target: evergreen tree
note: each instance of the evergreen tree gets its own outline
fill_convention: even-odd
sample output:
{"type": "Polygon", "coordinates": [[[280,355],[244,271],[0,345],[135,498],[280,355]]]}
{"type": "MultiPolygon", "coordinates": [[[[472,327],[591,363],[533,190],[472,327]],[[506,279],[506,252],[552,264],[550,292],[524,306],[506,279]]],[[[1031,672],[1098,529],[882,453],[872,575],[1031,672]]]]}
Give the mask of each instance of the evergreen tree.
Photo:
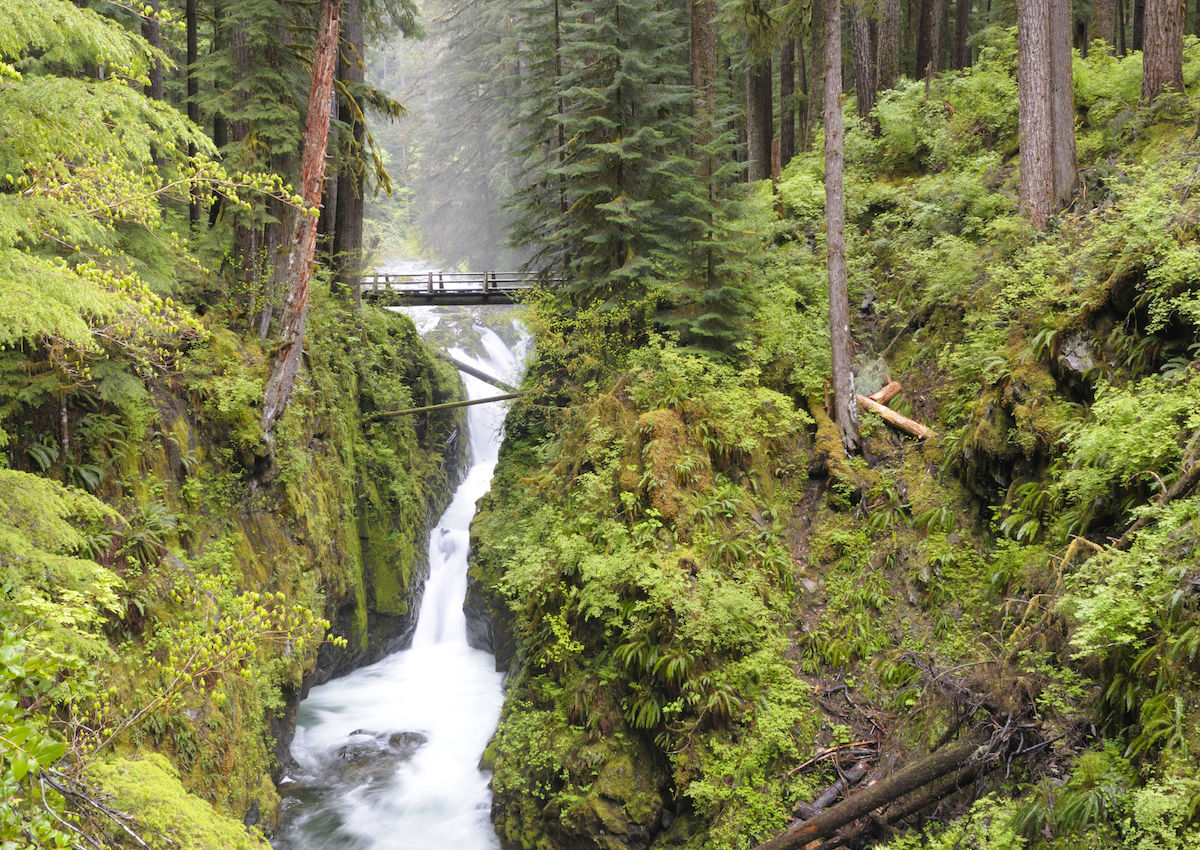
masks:
{"type": "MultiPolygon", "coordinates": [[[[703,234],[708,191],[689,156],[691,92],[689,85],[687,17],[651,0],[599,0],[563,10],[561,44],[562,75],[552,93],[563,105],[554,119],[562,129],[562,143],[547,152],[543,180],[525,190],[525,226],[520,233],[522,243],[540,248],[538,263],[563,272],[575,303],[641,297],[650,280],[680,269],[680,257],[694,259],[703,234]],[[561,192],[561,203],[551,212],[546,207],[547,193],[561,192]]],[[[546,144],[545,125],[534,128],[530,147],[546,144]]]]}

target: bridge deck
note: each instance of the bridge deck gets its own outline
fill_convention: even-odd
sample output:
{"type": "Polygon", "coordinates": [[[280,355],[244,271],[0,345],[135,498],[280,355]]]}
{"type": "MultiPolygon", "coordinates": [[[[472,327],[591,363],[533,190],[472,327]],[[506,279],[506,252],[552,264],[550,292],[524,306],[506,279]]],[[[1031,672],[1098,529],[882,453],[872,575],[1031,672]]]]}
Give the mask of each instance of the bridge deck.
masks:
{"type": "Polygon", "coordinates": [[[515,304],[519,293],[533,289],[537,278],[516,273],[485,272],[481,273],[428,272],[417,274],[380,273],[365,275],[361,280],[361,294],[364,299],[387,306],[397,306],[421,304],[468,305],[473,304],[515,304]]]}

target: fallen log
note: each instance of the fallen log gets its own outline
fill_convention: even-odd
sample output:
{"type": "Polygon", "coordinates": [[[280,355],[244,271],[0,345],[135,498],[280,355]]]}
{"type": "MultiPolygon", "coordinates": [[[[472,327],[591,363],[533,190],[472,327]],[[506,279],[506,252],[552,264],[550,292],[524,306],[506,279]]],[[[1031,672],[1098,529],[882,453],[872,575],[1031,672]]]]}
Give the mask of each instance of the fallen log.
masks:
{"type": "Polygon", "coordinates": [[[451,409],[475,405],[508,400],[528,395],[528,392],[518,392],[483,398],[443,403],[403,409],[402,410],[377,412],[366,417],[366,421],[373,422],[396,417],[434,411],[451,409]]]}
{"type": "Polygon", "coordinates": [[[898,381],[891,380],[885,386],[871,394],[867,395],[867,398],[885,405],[901,391],[902,388],[898,381]]]}
{"type": "Polygon", "coordinates": [[[820,812],[830,807],[850,788],[859,783],[867,774],[867,766],[865,762],[859,762],[840,775],[838,779],[810,803],[797,803],[793,812],[803,820],[810,819],[820,812]]]}
{"type": "Polygon", "coordinates": [[[860,406],[880,416],[890,425],[920,439],[925,439],[935,436],[935,432],[918,422],[902,415],[869,397],[858,394],[857,399],[860,406]]]}
{"type": "MultiPolygon", "coordinates": [[[[889,827],[893,826],[949,796],[967,787],[981,776],[1002,764],[1001,760],[973,761],[930,786],[924,793],[896,801],[896,805],[885,810],[879,821],[889,827]]],[[[865,838],[875,823],[865,822],[849,830],[839,833],[817,845],[813,850],[830,850],[855,844],[865,838]]]]}
{"type": "Polygon", "coordinates": [[[970,763],[984,744],[977,740],[969,739],[936,751],[858,793],[852,795],[810,819],[791,826],[781,834],[759,845],[754,850],[798,850],[811,842],[818,841],[829,837],[840,828],[910,793],[934,782],[951,772],[970,763]]]}
{"type": "Polygon", "coordinates": [[[461,371],[500,389],[507,393],[515,393],[520,392],[519,388],[494,377],[471,365],[462,361],[447,353],[439,351],[435,353],[439,358],[451,364],[461,371]]]}

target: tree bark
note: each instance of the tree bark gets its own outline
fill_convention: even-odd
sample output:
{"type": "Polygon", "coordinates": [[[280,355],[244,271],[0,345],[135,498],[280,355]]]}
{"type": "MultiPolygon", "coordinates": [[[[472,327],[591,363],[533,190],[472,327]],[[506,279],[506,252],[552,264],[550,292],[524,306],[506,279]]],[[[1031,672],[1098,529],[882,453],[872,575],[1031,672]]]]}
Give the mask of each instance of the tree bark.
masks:
{"type": "MultiPolygon", "coordinates": [[[[261,424],[269,446],[273,444],[272,432],[275,422],[287,407],[301,359],[316,238],[316,216],[301,211],[296,214],[286,264],[287,299],[282,316],[277,351],[265,388],[261,424]]],[[[319,205],[324,177],[334,73],[338,56],[338,38],[341,0],[321,0],[316,47],[314,56],[301,163],[300,194],[306,207],[319,205]]]]}
{"type": "MultiPolygon", "coordinates": [[[[160,0],[148,0],[150,14],[142,18],[141,27],[141,33],[143,37],[153,48],[161,50],[162,46],[160,22],[158,17],[160,5],[160,0]]],[[[145,90],[147,95],[152,99],[161,101],[164,95],[163,86],[163,67],[161,58],[156,57],[154,64],[149,71],[149,84],[145,90]]]]}
{"type": "Polygon", "coordinates": [[[921,0],[920,15],[917,38],[917,52],[916,77],[928,76],[932,72],[939,70],[942,17],[942,0],[921,0]]]}
{"type": "Polygon", "coordinates": [[[968,740],[943,748],[903,768],[893,775],[853,795],[809,820],[793,826],[780,835],[758,846],[755,850],[797,850],[808,843],[832,835],[835,831],[878,808],[937,780],[970,761],[980,747],[978,741],[968,740]]]}
{"type": "MultiPolygon", "coordinates": [[[[336,201],[332,247],[336,270],[335,285],[350,296],[356,307],[361,305],[360,281],[363,269],[364,203],[364,174],[363,170],[365,127],[360,114],[344,98],[339,104],[339,120],[350,127],[350,153],[344,158],[336,177],[336,201]]],[[[351,86],[359,86],[366,80],[363,62],[364,40],[364,22],[360,0],[343,0],[343,44],[339,62],[339,79],[351,86]]]]}
{"type": "Polygon", "coordinates": [[[1135,51],[1144,49],[1146,0],[1132,0],[1132,33],[1131,31],[1132,40],[1131,49],[1135,51]]]}
{"type": "Polygon", "coordinates": [[[1077,174],[1072,66],[1072,23],[1071,0],[1050,0],[1050,43],[1052,110],[1052,151],[1054,182],[1054,205],[1059,211],[1069,204],[1077,188],[1077,174]]]}
{"type": "MultiPolygon", "coordinates": [[[[185,0],[186,57],[185,77],[188,119],[198,126],[201,119],[199,101],[199,82],[196,72],[196,65],[198,61],[198,0],[185,0]]],[[[189,210],[189,224],[193,230],[198,229],[201,218],[201,203],[198,195],[194,189],[190,195],[189,210]]],[[[195,144],[189,141],[188,154],[193,158],[197,152],[195,144]]]]}
{"type": "Polygon", "coordinates": [[[1144,10],[1143,76],[1141,98],[1144,103],[1149,103],[1165,90],[1183,91],[1182,48],[1185,8],[1181,0],[1144,0],[1144,10]]]}
{"type": "Polygon", "coordinates": [[[1108,45],[1110,52],[1117,42],[1116,33],[1117,0],[1094,0],[1089,36],[1093,40],[1102,40],[1108,45]]]}
{"type": "Polygon", "coordinates": [[[972,58],[968,41],[970,33],[970,18],[973,4],[971,0],[956,0],[956,15],[955,38],[952,54],[952,67],[957,70],[965,69],[972,64],[972,58]]]}
{"type": "Polygon", "coordinates": [[[1036,230],[1045,230],[1054,199],[1053,140],[1050,41],[1049,0],[1017,0],[1018,37],[1019,131],[1020,165],[1019,206],[1022,214],[1036,230]]]}
{"type": "Polygon", "coordinates": [[[843,445],[847,452],[853,452],[859,445],[858,420],[851,361],[845,239],[843,126],[841,105],[842,75],[841,0],[825,0],[824,30],[825,52],[825,90],[824,95],[826,212],[832,379],[834,398],[834,420],[838,426],[843,445]]]}
{"type": "Polygon", "coordinates": [[[790,34],[786,34],[781,38],[780,59],[780,127],[779,131],[780,149],[780,168],[786,167],[795,154],[796,146],[796,102],[795,81],[796,77],[795,58],[796,39],[790,34]]]}
{"type": "Polygon", "coordinates": [[[826,2],[835,2],[835,0],[813,0],[811,33],[812,39],[812,49],[809,53],[810,60],[807,87],[806,132],[804,142],[806,149],[813,141],[810,135],[815,136],[815,128],[823,116],[825,68],[824,41],[824,6],[826,2]]]}
{"type": "Polygon", "coordinates": [[[881,91],[893,88],[899,75],[900,31],[900,0],[884,0],[883,8],[878,29],[877,54],[878,76],[878,89],[881,91]]]}
{"type": "Polygon", "coordinates": [[[748,181],[767,179],[771,176],[771,145],[774,127],[773,114],[773,84],[770,56],[753,61],[746,74],[748,181]]]}
{"type": "Polygon", "coordinates": [[[876,97],[876,80],[873,47],[870,31],[870,22],[864,5],[856,0],[851,0],[848,4],[851,18],[851,48],[855,77],[857,110],[860,117],[867,118],[875,105],[876,97]]]}

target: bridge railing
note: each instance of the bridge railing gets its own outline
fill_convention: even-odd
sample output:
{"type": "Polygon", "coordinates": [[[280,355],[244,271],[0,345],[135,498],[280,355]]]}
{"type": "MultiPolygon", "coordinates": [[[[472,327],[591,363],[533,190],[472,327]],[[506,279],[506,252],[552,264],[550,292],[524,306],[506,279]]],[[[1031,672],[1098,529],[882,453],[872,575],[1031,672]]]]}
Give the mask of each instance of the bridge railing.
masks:
{"type": "Polygon", "coordinates": [[[433,271],[422,273],[375,273],[364,275],[361,279],[362,292],[400,292],[411,291],[424,292],[431,295],[441,291],[462,293],[467,292],[480,292],[485,294],[491,291],[529,289],[536,285],[536,278],[513,272],[448,272],[433,271]]]}

